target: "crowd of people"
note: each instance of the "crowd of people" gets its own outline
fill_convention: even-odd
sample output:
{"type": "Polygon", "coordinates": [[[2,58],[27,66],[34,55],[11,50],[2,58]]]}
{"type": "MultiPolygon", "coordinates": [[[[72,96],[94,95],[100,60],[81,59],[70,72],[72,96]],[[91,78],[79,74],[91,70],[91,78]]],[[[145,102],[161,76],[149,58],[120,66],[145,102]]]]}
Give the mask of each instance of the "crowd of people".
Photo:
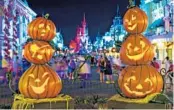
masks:
{"type": "Polygon", "coordinates": [[[74,79],[74,74],[76,70],[77,72],[77,69],[79,69],[77,74],[79,78],[81,78],[88,79],[86,78],[90,77],[91,73],[90,63],[88,59],[87,61],[83,55],[73,55],[71,56],[57,56],[53,58],[50,62],[50,66],[58,73],[61,78],[66,79],[74,79]]]}
{"type": "MultiPolygon", "coordinates": [[[[78,78],[83,79],[87,79],[91,77],[94,73],[91,72],[91,66],[95,66],[96,68],[95,72],[97,72],[98,73],[100,77],[99,79],[101,83],[105,83],[103,82],[110,83],[114,83],[114,77],[112,77],[116,75],[118,76],[122,69],[125,68],[126,65],[123,64],[120,59],[119,56],[114,56],[96,55],[92,55],[91,54],[90,59],[86,59],[84,55],[80,55],[74,54],[76,55],[66,56],[56,56],[51,59],[51,60],[48,64],[57,72],[62,79],[74,79],[75,74],[75,70],[78,77],[78,78]]],[[[171,60],[169,60],[169,57],[167,57],[162,61],[161,61],[156,58],[153,59],[150,64],[151,65],[157,69],[163,76],[165,80],[166,86],[168,88],[174,87],[173,86],[173,70],[174,66],[171,60]],[[162,71],[162,68],[164,68],[164,71],[162,71]]],[[[22,65],[19,63],[21,62],[18,57],[17,57],[14,65],[11,71],[13,71],[13,75],[17,80],[18,81],[20,76],[28,69],[31,65],[27,60],[23,58],[22,61],[22,65]]],[[[11,67],[10,65],[9,68],[11,67]]]]}

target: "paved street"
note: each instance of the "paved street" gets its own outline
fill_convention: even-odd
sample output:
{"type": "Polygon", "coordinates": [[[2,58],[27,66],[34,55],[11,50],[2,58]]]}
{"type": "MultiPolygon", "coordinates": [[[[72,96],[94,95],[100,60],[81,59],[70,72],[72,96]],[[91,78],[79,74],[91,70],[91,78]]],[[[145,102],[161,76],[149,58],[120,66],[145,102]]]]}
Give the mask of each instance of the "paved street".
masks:
{"type": "MultiPolygon", "coordinates": [[[[97,95],[101,97],[106,97],[108,98],[112,96],[117,93],[115,87],[118,85],[112,84],[100,83],[99,78],[99,73],[96,73],[96,67],[92,67],[91,72],[92,72],[92,76],[89,80],[81,81],[77,81],[73,82],[72,80],[65,79],[67,80],[62,80],[63,84],[63,88],[61,93],[63,94],[67,94],[73,96],[71,97],[75,97],[79,96],[81,97],[97,95]],[[82,88],[81,87],[82,85],[86,85],[82,88]]],[[[3,104],[11,104],[13,100],[12,94],[9,89],[7,84],[6,86],[1,85],[0,94],[0,103],[3,104]]],[[[168,92],[167,94],[172,101],[173,94],[172,90],[171,92],[168,92]]],[[[112,76],[114,77],[115,80],[116,78],[116,76],[112,76]]]]}

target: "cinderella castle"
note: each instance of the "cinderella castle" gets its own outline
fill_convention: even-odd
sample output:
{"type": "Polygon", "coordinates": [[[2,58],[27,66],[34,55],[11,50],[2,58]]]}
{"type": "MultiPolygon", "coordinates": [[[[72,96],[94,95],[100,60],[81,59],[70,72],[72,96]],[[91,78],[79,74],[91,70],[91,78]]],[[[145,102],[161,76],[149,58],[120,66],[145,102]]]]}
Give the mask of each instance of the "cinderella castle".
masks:
{"type": "Polygon", "coordinates": [[[85,14],[84,14],[82,23],[81,24],[81,28],[79,25],[77,28],[76,35],[74,39],[72,40],[71,41],[69,47],[74,51],[72,52],[79,53],[83,53],[81,54],[86,53],[88,52],[89,44],[90,44],[89,39],[88,30],[86,21],[85,14]]]}

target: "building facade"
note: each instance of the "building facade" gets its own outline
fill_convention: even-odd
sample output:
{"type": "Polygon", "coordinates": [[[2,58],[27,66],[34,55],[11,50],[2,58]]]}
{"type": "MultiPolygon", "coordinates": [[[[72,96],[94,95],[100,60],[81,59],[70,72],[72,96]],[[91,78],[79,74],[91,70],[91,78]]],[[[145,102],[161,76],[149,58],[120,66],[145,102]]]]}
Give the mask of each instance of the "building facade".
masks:
{"type": "Polygon", "coordinates": [[[32,20],[36,15],[36,13],[31,9],[30,9],[26,0],[1,0],[0,3],[0,25],[0,53],[1,61],[5,58],[9,58],[13,60],[18,56],[20,61],[22,58],[22,49],[25,42],[28,37],[27,31],[27,27],[28,23],[32,21],[32,20]]]}
{"type": "Polygon", "coordinates": [[[72,41],[71,39],[70,46],[69,47],[73,49],[74,52],[78,53],[81,52],[79,53],[84,53],[88,52],[88,48],[90,48],[91,47],[89,42],[89,38],[87,25],[85,15],[84,15],[82,23],[82,24],[81,28],[79,25],[77,28],[76,35],[74,39],[72,41]]]}
{"type": "Polygon", "coordinates": [[[173,34],[174,30],[173,25],[173,14],[174,0],[141,0],[140,8],[145,11],[148,17],[148,27],[145,33],[144,33],[147,38],[150,39],[155,48],[155,53],[157,54],[154,56],[160,60],[163,60],[167,55],[170,59],[170,60],[172,59],[172,55],[174,55],[173,49],[174,43],[173,45],[174,38],[173,40],[174,35],[173,34]]]}
{"type": "Polygon", "coordinates": [[[111,26],[109,31],[105,33],[106,34],[102,37],[103,45],[103,49],[109,49],[109,52],[112,53],[111,50],[113,47],[116,47],[116,42],[122,42],[124,38],[124,37],[127,33],[124,28],[123,25],[122,17],[121,16],[119,12],[119,6],[117,6],[117,11],[116,15],[113,20],[113,24],[111,26]]]}
{"type": "Polygon", "coordinates": [[[64,46],[63,37],[60,31],[58,32],[57,32],[55,37],[54,37],[53,41],[55,44],[57,49],[58,48],[63,49],[64,46]]]}

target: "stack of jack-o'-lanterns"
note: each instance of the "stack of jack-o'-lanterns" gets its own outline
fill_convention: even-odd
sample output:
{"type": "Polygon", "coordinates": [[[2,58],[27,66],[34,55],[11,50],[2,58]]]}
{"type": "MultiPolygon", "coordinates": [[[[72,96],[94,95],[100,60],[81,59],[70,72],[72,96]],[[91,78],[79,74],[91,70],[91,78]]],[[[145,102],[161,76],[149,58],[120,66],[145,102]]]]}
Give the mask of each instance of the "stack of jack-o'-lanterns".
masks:
{"type": "Polygon", "coordinates": [[[25,72],[20,79],[19,84],[19,89],[22,95],[23,94],[25,97],[32,98],[40,99],[45,98],[52,98],[57,96],[60,92],[62,88],[62,83],[60,78],[55,71],[53,71],[51,67],[49,67],[46,63],[52,58],[54,51],[53,49],[48,42],[54,38],[56,34],[56,28],[54,24],[51,20],[48,20],[48,14],[46,14],[45,18],[43,17],[39,17],[33,20],[28,26],[28,32],[29,36],[33,39],[33,41],[26,44],[24,48],[24,57],[30,62],[34,64],[27,70],[25,72]]]}
{"type": "Polygon", "coordinates": [[[146,15],[142,10],[137,7],[132,7],[128,9],[128,10],[125,14],[123,19],[123,23],[126,30],[130,35],[123,43],[121,47],[120,53],[120,57],[123,63],[129,65],[124,69],[122,70],[118,80],[118,83],[121,90],[126,97],[133,98],[142,98],[150,94],[155,93],[161,92],[161,91],[163,87],[163,81],[162,77],[155,68],[149,65],[149,62],[153,59],[154,55],[153,47],[149,40],[141,34],[146,28],[148,23],[148,19],[146,15]]]}

